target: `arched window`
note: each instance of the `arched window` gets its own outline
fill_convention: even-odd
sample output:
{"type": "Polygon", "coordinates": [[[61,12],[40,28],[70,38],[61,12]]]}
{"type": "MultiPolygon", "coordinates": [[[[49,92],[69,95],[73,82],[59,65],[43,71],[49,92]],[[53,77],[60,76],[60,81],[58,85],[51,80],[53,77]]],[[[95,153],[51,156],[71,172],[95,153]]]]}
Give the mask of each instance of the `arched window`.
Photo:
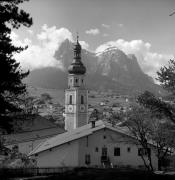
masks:
{"type": "Polygon", "coordinates": [[[69,104],[72,104],[72,95],[70,95],[69,102],[69,104]]]}
{"type": "Polygon", "coordinates": [[[81,104],[84,104],[84,97],[85,96],[81,95],[81,104]]]}

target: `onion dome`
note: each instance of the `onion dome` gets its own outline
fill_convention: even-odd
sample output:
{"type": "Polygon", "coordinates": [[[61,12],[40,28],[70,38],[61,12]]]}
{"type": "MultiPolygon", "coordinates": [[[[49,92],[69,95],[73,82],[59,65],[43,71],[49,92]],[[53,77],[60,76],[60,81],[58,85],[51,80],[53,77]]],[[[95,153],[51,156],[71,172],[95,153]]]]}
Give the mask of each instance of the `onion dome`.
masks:
{"type": "Polygon", "coordinates": [[[77,37],[77,41],[75,45],[74,52],[74,58],[71,64],[68,68],[69,75],[70,74],[76,74],[81,75],[79,74],[84,74],[86,73],[86,69],[81,60],[81,44],[80,46],[78,39],[78,35],[77,37]]]}

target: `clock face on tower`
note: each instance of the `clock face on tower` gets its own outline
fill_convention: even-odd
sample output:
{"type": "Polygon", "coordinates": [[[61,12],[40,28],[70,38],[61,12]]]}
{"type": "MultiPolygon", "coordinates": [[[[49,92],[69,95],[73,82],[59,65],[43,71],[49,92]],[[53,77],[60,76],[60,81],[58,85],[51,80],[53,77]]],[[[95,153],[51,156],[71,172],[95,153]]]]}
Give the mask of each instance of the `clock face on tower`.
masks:
{"type": "Polygon", "coordinates": [[[72,114],[73,110],[73,106],[72,105],[68,105],[68,112],[71,112],[72,114]]]}
{"type": "Polygon", "coordinates": [[[80,112],[85,112],[85,105],[80,105],[80,112]]]}

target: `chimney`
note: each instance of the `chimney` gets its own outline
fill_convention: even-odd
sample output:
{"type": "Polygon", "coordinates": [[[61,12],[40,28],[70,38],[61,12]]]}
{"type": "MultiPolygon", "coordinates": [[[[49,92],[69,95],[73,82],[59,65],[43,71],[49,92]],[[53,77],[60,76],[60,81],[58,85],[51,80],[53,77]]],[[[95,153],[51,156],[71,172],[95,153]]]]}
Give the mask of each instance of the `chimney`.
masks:
{"type": "Polygon", "coordinates": [[[93,120],[95,119],[91,120],[91,128],[95,128],[95,120],[93,120]]]}

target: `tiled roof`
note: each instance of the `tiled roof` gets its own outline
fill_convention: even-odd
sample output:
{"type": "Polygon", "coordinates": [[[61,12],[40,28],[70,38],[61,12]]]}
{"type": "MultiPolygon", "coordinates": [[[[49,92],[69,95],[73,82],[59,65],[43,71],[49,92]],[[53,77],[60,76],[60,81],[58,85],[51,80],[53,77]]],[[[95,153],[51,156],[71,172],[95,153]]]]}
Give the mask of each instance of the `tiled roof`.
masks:
{"type": "Polygon", "coordinates": [[[108,128],[110,129],[126,135],[128,135],[125,128],[125,131],[123,128],[117,127],[112,127],[111,124],[103,122],[104,121],[99,120],[98,122],[97,120],[94,128],[91,127],[91,124],[88,124],[73,130],[68,132],[63,133],[48,139],[43,143],[39,144],[33,151],[29,153],[29,156],[32,155],[36,154],[49,149],[59,146],[65,143],[67,143],[80,138],[91,134],[96,131],[104,128],[108,128]]]}
{"type": "Polygon", "coordinates": [[[32,141],[39,139],[41,139],[57,135],[58,134],[65,132],[64,129],[57,127],[51,127],[49,128],[40,129],[38,130],[28,131],[20,133],[13,134],[3,135],[3,137],[5,140],[5,145],[8,145],[21,143],[25,142],[32,141]]]}

